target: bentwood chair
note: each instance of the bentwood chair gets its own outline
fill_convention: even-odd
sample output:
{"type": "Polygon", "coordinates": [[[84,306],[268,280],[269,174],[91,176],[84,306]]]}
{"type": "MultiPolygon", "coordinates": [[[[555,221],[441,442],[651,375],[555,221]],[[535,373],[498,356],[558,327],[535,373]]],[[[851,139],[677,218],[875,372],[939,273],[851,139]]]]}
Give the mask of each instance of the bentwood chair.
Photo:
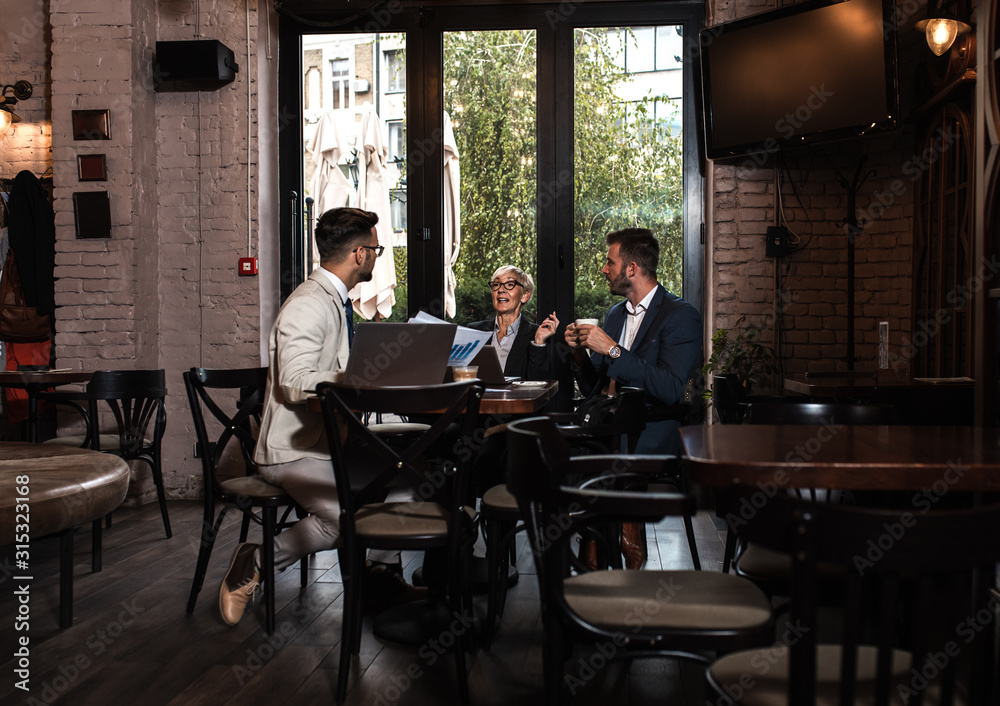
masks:
{"type": "MultiPolygon", "coordinates": [[[[366,388],[324,382],[317,386],[331,448],[332,470],[340,493],[340,566],[344,589],[342,632],[336,703],[345,701],[352,656],[360,653],[366,549],[445,551],[447,564],[444,592],[449,606],[448,625],[457,616],[467,616],[471,610],[469,566],[477,531],[474,499],[470,490],[469,472],[472,453],[458,447],[453,458],[441,456],[453,423],[458,423],[462,440],[470,438],[474,432],[484,384],[478,380],[427,386],[366,388]],[[403,449],[364,424],[364,415],[377,414],[434,415],[428,428],[403,449]],[[392,486],[413,488],[414,501],[385,502],[387,494],[392,486]]],[[[458,701],[469,702],[465,655],[469,643],[467,630],[455,637],[455,658],[458,677],[458,701]]],[[[435,636],[450,629],[447,624],[435,627],[435,636]]],[[[428,584],[434,583],[425,572],[428,584]]]]}
{"type": "MultiPolygon", "coordinates": [[[[504,483],[489,488],[483,495],[480,505],[480,513],[487,545],[488,582],[487,591],[487,616],[484,628],[484,644],[488,648],[505,608],[509,568],[513,559],[513,546],[517,535],[525,529],[517,502],[504,483]]],[[[619,389],[605,419],[594,423],[583,423],[577,412],[551,413],[546,416],[557,423],[560,435],[566,439],[575,453],[617,453],[625,444],[629,453],[633,452],[639,435],[645,426],[645,391],[638,388],[625,387],[619,389]]],[[[617,546],[621,525],[613,523],[592,529],[586,533],[588,539],[597,543],[599,560],[621,566],[621,556],[617,546]]]]}
{"type": "MultiPolygon", "coordinates": [[[[38,393],[38,398],[60,405],[70,406],[80,413],[85,424],[84,433],[57,437],[43,443],[86,448],[115,455],[126,461],[139,460],[149,466],[156,490],[162,521],[167,539],[172,536],[165,496],[162,473],[161,445],[166,423],[164,400],[166,395],[165,376],[163,369],[145,370],[108,370],[95,372],[83,391],[58,389],[38,393]],[[113,424],[101,423],[101,411],[104,406],[110,411],[113,424]]],[[[101,524],[99,519],[93,522],[93,571],[101,570],[101,524]]]]}
{"type": "Polygon", "coordinates": [[[564,666],[574,643],[613,645],[614,658],[676,656],[707,663],[705,652],[722,653],[770,643],[773,632],[772,612],[767,596],[751,582],[739,577],[716,572],[603,569],[571,575],[571,545],[582,524],[599,520],[655,522],[669,515],[693,515],[696,511],[695,498],[686,494],[608,490],[595,483],[585,489],[568,484],[570,478],[604,478],[612,488],[617,476],[638,472],[647,474],[672,461],[674,457],[613,455],[570,458],[568,445],[550,419],[539,416],[510,423],[507,428],[509,460],[507,484],[523,513],[533,553],[540,593],[544,636],[543,666],[546,704],[565,703],[569,677],[564,678],[564,666]]]}
{"type": "MultiPolygon", "coordinates": [[[[892,406],[876,404],[785,402],[781,403],[752,403],[748,407],[743,424],[887,425],[898,423],[897,413],[892,406]]],[[[791,563],[790,557],[738,539],[730,527],[727,535],[726,556],[733,556],[733,564],[737,573],[752,579],[771,594],[787,595],[791,563]],[[739,550],[732,548],[737,544],[743,544],[739,550]]],[[[830,502],[844,502],[848,499],[842,492],[826,489],[809,489],[797,492],[808,500],[830,502]]],[[[830,571],[825,574],[829,578],[834,578],[838,572],[829,566],[830,571]]],[[[836,598],[837,589],[833,589],[831,598],[836,598]]]]}
{"type": "MultiPolygon", "coordinates": [[[[258,473],[253,459],[265,391],[268,368],[220,369],[192,368],[183,375],[197,440],[197,452],[202,462],[204,509],[198,557],[187,608],[189,614],[193,612],[204,580],[215,541],[226,513],[231,509],[238,509],[243,515],[239,541],[246,541],[251,521],[262,527],[261,560],[267,634],[273,633],[275,624],[274,588],[274,537],[283,527],[295,503],[285,490],[266,481],[258,473]],[[214,432],[210,434],[206,419],[211,420],[214,432]],[[279,523],[277,514],[279,509],[285,510],[279,523]],[[223,506],[216,517],[216,505],[223,506]]],[[[308,556],[301,559],[301,586],[307,583],[308,556]]]]}
{"type": "Polygon", "coordinates": [[[793,497],[778,497],[744,530],[751,542],[790,557],[792,574],[788,627],[779,646],[728,653],[712,664],[707,674],[710,688],[726,702],[747,706],[793,706],[874,704],[975,705],[1000,704],[996,648],[995,597],[990,597],[1000,553],[1000,505],[958,510],[934,510],[921,514],[804,501],[793,497]],[[839,566],[842,608],[836,612],[823,611],[816,598],[824,584],[821,566],[839,566]]]}

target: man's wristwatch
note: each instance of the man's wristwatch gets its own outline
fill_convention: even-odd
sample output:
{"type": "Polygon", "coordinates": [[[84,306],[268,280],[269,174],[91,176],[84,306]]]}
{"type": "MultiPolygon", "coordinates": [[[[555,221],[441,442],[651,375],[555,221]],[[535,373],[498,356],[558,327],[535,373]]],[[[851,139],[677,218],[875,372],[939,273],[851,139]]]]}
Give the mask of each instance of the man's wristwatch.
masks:
{"type": "Polygon", "coordinates": [[[608,350],[607,356],[612,359],[616,359],[620,357],[621,353],[621,349],[619,345],[614,345],[608,350]]]}

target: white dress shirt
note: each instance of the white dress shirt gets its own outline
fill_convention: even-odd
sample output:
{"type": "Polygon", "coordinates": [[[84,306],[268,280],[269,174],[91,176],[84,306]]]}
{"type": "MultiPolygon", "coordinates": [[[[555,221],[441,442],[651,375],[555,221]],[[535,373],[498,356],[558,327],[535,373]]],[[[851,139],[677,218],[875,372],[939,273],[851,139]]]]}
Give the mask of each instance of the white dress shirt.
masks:
{"type": "Polygon", "coordinates": [[[625,303],[627,314],[623,328],[619,338],[619,345],[626,350],[631,350],[636,335],[642,324],[647,309],[656,291],[656,287],[653,287],[634,309],[630,301],[625,303]]]}

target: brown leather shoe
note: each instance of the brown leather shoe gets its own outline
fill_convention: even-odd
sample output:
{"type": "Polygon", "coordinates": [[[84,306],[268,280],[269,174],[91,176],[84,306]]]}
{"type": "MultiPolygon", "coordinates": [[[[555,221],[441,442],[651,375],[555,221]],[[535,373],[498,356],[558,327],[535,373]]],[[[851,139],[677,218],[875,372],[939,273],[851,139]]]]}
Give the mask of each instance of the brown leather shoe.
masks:
{"type": "Polygon", "coordinates": [[[580,539],[580,547],[578,557],[582,564],[592,571],[597,571],[597,545],[595,540],[589,537],[585,537],[580,539]]]}
{"type": "Polygon", "coordinates": [[[260,584],[260,577],[255,564],[255,551],[259,545],[248,543],[240,543],[234,551],[229,568],[220,586],[219,597],[219,607],[223,621],[230,626],[237,626],[247,605],[253,601],[254,595],[260,584]]]}
{"type": "Polygon", "coordinates": [[[416,587],[406,582],[403,576],[402,566],[398,564],[385,564],[380,562],[366,561],[362,599],[363,609],[370,614],[374,615],[387,608],[404,603],[420,600],[427,600],[429,596],[429,590],[425,587],[416,587]]]}
{"type": "Polygon", "coordinates": [[[621,550],[625,560],[625,569],[637,570],[643,567],[647,559],[647,552],[645,538],[645,524],[634,522],[622,522],[621,550]]]}

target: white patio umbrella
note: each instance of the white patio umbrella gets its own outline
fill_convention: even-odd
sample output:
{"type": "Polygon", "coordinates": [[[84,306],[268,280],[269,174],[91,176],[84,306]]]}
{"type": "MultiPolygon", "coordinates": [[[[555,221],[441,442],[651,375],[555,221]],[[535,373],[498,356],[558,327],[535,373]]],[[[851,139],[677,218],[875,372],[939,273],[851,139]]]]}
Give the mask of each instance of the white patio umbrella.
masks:
{"type": "MultiPolygon", "coordinates": [[[[317,218],[327,210],[350,205],[354,187],[341,170],[339,163],[347,153],[347,146],[342,138],[338,124],[332,113],[324,113],[320,119],[315,133],[308,147],[315,167],[309,188],[309,193],[314,200],[314,217],[317,218]]],[[[318,251],[314,243],[313,248],[313,261],[318,262],[319,258],[318,251]]]]}
{"type": "Polygon", "coordinates": [[[388,148],[383,134],[382,123],[377,114],[373,110],[363,113],[356,145],[358,164],[358,178],[357,207],[375,212],[379,218],[376,228],[379,244],[385,248],[383,254],[377,259],[371,281],[360,283],[349,292],[356,312],[365,319],[373,319],[378,312],[384,319],[390,316],[395,300],[393,291],[397,283],[392,250],[392,228],[390,202],[390,190],[393,178],[387,167],[388,148]]]}
{"type": "Polygon", "coordinates": [[[458,150],[450,117],[445,111],[444,118],[444,142],[443,146],[444,162],[443,184],[444,202],[443,224],[445,275],[445,313],[447,317],[454,317],[456,310],[456,300],[455,296],[456,282],[454,267],[458,259],[461,240],[460,193],[460,174],[458,150]]]}

